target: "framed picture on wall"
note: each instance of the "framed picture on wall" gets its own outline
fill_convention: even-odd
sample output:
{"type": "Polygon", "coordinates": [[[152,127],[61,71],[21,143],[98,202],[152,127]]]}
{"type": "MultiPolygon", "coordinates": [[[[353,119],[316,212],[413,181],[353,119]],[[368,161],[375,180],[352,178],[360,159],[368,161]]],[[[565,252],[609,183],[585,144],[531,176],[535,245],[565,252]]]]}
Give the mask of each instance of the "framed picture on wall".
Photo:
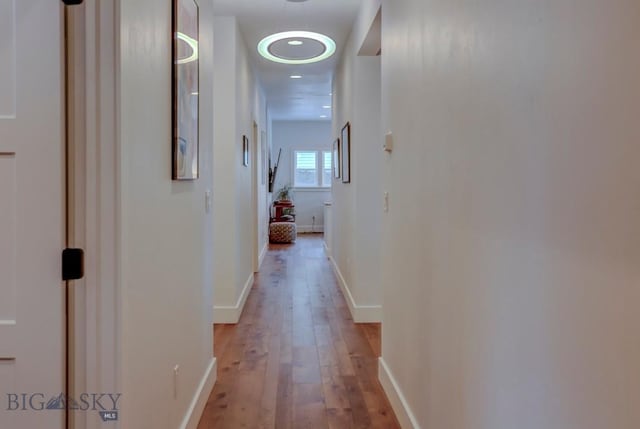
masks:
{"type": "Polygon", "coordinates": [[[348,121],[345,126],[342,128],[341,135],[340,159],[342,168],[341,175],[342,173],[342,183],[351,183],[350,172],[350,124],[348,121]]]}
{"type": "Polygon", "coordinates": [[[249,141],[246,135],[243,135],[243,166],[248,166],[249,164],[249,141]]]}
{"type": "Polygon", "coordinates": [[[265,186],[266,182],[268,173],[267,145],[267,135],[265,131],[261,131],[261,161],[262,166],[261,179],[261,184],[265,186]]]}
{"type": "Polygon", "coordinates": [[[333,144],[333,170],[334,178],[338,179],[339,178],[341,177],[341,173],[340,154],[340,138],[336,138],[333,144]]]}
{"type": "Polygon", "coordinates": [[[197,3],[193,0],[173,0],[172,23],[173,42],[172,47],[172,123],[173,127],[172,140],[172,180],[193,180],[199,177],[199,137],[198,133],[199,113],[199,76],[198,43],[199,34],[198,21],[199,12],[197,3]]]}

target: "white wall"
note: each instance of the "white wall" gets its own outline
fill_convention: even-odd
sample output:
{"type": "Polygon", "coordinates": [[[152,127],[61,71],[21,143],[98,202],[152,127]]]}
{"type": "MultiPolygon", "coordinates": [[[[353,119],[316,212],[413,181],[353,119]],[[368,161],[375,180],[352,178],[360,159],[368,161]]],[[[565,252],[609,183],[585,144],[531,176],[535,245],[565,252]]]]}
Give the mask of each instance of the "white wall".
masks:
{"type": "MultiPolygon", "coordinates": [[[[215,300],[214,319],[216,323],[236,323],[252,285],[253,273],[253,252],[252,165],[255,161],[261,166],[261,157],[252,158],[250,166],[245,168],[242,163],[242,136],[246,135],[253,144],[253,123],[258,124],[258,136],[262,130],[267,130],[266,105],[264,96],[248,58],[248,52],[235,17],[215,16],[215,61],[214,85],[215,89],[214,106],[215,139],[214,144],[214,256],[213,261],[215,269],[214,290],[215,300]]],[[[266,246],[266,227],[268,220],[266,205],[266,185],[259,181],[259,251],[266,246]]]]}
{"type": "Polygon", "coordinates": [[[235,54],[236,50],[236,23],[234,17],[214,17],[214,114],[213,118],[214,128],[214,152],[213,191],[214,253],[213,263],[214,269],[214,297],[217,304],[235,305],[237,298],[235,274],[234,270],[236,250],[235,230],[236,208],[235,170],[239,168],[237,164],[236,119],[236,87],[231,82],[235,82],[236,70],[235,54]]]}
{"type": "Polygon", "coordinates": [[[381,182],[382,151],[381,104],[381,61],[379,57],[358,56],[359,51],[380,6],[379,1],[365,1],[363,5],[338,67],[333,84],[333,133],[335,137],[341,136],[341,129],[349,121],[351,125],[351,183],[343,184],[341,179],[334,180],[332,196],[333,223],[332,258],[355,321],[364,322],[380,321],[382,298],[380,275],[380,253],[381,213],[383,202],[381,182]]]}
{"type": "Polygon", "coordinates": [[[640,427],[640,370],[640,286],[640,170],[637,165],[640,158],[640,56],[636,47],[640,36],[640,5],[635,0],[475,1],[383,1],[383,122],[395,135],[395,151],[386,157],[384,188],[390,192],[390,212],[383,217],[383,265],[384,297],[383,358],[389,371],[381,375],[398,406],[387,376],[392,375],[414,415],[416,427],[470,429],[634,429],[640,427]]]}
{"type": "MultiPolygon", "coordinates": [[[[213,126],[211,122],[213,94],[212,33],[212,3],[200,0],[200,118],[200,180],[185,182],[171,181],[171,172],[171,5],[150,0],[120,0],[120,148],[121,238],[119,255],[121,267],[121,342],[118,347],[122,360],[122,428],[175,428],[180,426],[198,392],[199,383],[206,378],[211,386],[216,372],[208,372],[213,364],[212,349],[212,227],[211,214],[205,214],[205,191],[211,187],[213,126]],[[180,366],[174,397],[174,365],[180,366]]],[[[205,391],[201,397],[205,400],[209,392],[205,391]]]]}
{"type": "MultiPolygon", "coordinates": [[[[259,150],[259,142],[261,131],[266,129],[267,125],[265,96],[250,62],[248,49],[238,26],[236,26],[236,125],[237,158],[235,165],[241,166],[235,170],[237,175],[236,188],[237,219],[236,228],[236,240],[239,245],[237,249],[237,276],[241,279],[253,274],[252,254],[253,248],[253,230],[252,181],[252,173],[253,163],[256,162],[260,173],[261,159],[260,150],[254,154],[254,122],[258,127],[257,140],[259,150]],[[241,143],[243,134],[247,136],[250,142],[250,162],[248,167],[242,167],[242,147],[241,143]]],[[[266,245],[266,225],[268,225],[268,216],[265,206],[259,206],[260,214],[258,252],[266,245]]],[[[258,176],[258,202],[264,201],[268,184],[262,184],[258,176]]]]}
{"type": "MultiPolygon", "coordinates": [[[[273,121],[273,163],[275,163],[279,149],[283,149],[274,188],[273,199],[275,199],[278,189],[287,184],[293,185],[293,154],[295,150],[307,149],[320,150],[332,150],[332,144],[333,140],[330,121],[273,121]]],[[[331,189],[320,190],[296,189],[293,193],[296,215],[296,221],[298,232],[322,232],[324,220],[324,202],[331,199],[331,189]],[[315,217],[315,225],[312,218],[315,217]]]]}

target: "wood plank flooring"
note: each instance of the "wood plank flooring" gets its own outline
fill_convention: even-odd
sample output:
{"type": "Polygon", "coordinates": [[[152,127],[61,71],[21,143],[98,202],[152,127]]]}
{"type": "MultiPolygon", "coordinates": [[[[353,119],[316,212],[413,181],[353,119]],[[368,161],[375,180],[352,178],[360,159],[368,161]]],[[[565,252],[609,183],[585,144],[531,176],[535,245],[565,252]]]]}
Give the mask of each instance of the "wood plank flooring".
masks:
{"type": "Polygon", "coordinates": [[[214,348],[218,363],[218,379],[197,429],[277,428],[286,429],[399,428],[399,424],[377,379],[377,358],[380,353],[380,326],[376,324],[354,324],[323,249],[322,236],[302,235],[294,245],[271,245],[260,272],[257,276],[240,321],[237,325],[216,325],[214,329],[214,348]]]}

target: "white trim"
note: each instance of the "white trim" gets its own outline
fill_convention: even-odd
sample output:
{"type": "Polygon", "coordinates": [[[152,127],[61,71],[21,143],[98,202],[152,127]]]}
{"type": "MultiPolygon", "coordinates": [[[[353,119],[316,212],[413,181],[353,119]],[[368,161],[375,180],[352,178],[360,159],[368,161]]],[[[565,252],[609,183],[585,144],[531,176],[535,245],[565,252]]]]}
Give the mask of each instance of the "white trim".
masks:
{"type": "Polygon", "coordinates": [[[198,387],[187,411],[179,428],[182,429],[196,429],[202,416],[204,410],[209,396],[217,379],[217,362],[216,357],[212,358],[198,387]]]}
{"type": "Polygon", "coordinates": [[[267,237],[267,242],[265,242],[265,243],[262,250],[261,250],[259,258],[259,269],[260,269],[265,258],[268,250],[268,235],[267,237]]]}
{"type": "Polygon", "coordinates": [[[350,311],[354,322],[357,323],[380,323],[382,320],[382,306],[369,306],[357,305],[345,280],[336,262],[332,256],[328,256],[330,261],[344,297],[347,302],[350,311]]]}
{"type": "MultiPolygon", "coordinates": [[[[120,2],[85,2],[83,9],[75,9],[74,25],[78,25],[78,37],[84,37],[84,59],[75,82],[84,92],[84,121],[85,133],[78,148],[85,153],[76,152],[77,185],[82,184],[83,188],[77,188],[75,203],[76,219],[74,227],[75,243],[84,248],[86,273],[81,290],[76,297],[75,320],[78,331],[75,338],[76,346],[75,379],[72,387],[77,392],[121,392],[121,316],[121,288],[123,277],[122,264],[126,259],[121,244],[125,235],[121,221],[122,190],[120,185],[119,96],[119,25],[120,2]]],[[[104,427],[98,419],[87,419],[87,413],[74,413],[72,425],[77,428],[96,429],[104,427]]],[[[121,428],[123,423],[119,421],[109,425],[116,429],[121,428]]]]}
{"type": "Polygon", "coordinates": [[[254,281],[254,273],[251,273],[245,284],[242,292],[238,302],[236,306],[238,309],[237,316],[237,320],[235,323],[239,320],[245,305],[247,299],[249,295],[253,285],[254,281]]]}
{"type": "Polygon", "coordinates": [[[324,226],[322,225],[296,225],[297,232],[300,233],[323,233],[324,231],[324,226]]]}
{"type": "Polygon", "coordinates": [[[214,324],[237,324],[239,320],[252,287],[254,280],[254,274],[252,273],[245,284],[242,292],[235,306],[214,306],[213,311],[213,318],[214,324]]]}
{"type": "Polygon", "coordinates": [[[326,192],[330,193],[333,187],[329,186],[325,186],[327,187],[298,187],[292,188],[292,191],[295,192],[303,193],[310,192],[326,192]]]}
{"type": "Polygon", "coordinates": [[[412,412],[407,402],[405,397],[396,380],[383,358],[379,357],[378,374],[379,380],[389,400],[395,414],[400,424],[403,429],[421,429],[419,424],[412,412]]]}

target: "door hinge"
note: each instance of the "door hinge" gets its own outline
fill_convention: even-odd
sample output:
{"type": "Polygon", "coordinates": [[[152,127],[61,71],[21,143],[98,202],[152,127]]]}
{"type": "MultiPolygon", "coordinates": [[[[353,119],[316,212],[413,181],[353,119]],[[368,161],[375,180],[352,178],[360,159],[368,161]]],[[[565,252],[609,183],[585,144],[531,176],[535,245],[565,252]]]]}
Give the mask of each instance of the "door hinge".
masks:
{"type": "Polygon", "coordinates": [[[62,0],[64,4],[69,6],[82,4],[83,2],[83,0],[62,0]]]}
{"type": "Polygon", "coordinates": [[[68,248],[63,250],[62,255],[62,273],[63,281],[76,280],[82,279],[84,276],[84,249],[68,248]]]}

